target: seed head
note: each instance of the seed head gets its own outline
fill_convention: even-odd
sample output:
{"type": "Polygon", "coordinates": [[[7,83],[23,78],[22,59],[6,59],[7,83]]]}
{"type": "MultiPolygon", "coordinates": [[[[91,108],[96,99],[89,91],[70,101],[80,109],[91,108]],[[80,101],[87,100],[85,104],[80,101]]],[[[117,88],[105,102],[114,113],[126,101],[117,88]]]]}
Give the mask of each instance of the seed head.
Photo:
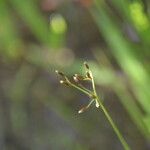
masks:
{"type": "Polygon", "coordinates": [[[69,86],[69,83],[67,81],[61,80],[60,79],[60,84],[65,84],[63,85],[69,86]]]}
{"type": "Polygon", "coordinates": [[[83,111],[87,110],[87,107],[82,107],[78,112],[79,114],[85,112],[83,111]]]}
{"type": "Polygon", "coordinates": [[[75,74],[74,77],[75,77],[79,80],[84,80],[86,78],[84,76],[77,74],[75,74]]]}
{"type": "Polygon", "coordinates": [[[78,78],[74,75],[73,78],[75,82],[79,82],[78,78]]]}
{"type": "Polygon", "coordinates": [[[59,75],[63,77],[65,77],[65,74],[57,70],[54,71],[59,75]]]}
{"type": "Polygon", "coordinates": [[[85,63],[84,61],[84,66],[87,67],[85,68],[89,70],[89,66],[86,61],[85,63]]]}
{"type": "Polygon", "coordinates": [[[86,77],[90,79],[92,79],[91,75],[89,71],[86,72],[86,77]]]}

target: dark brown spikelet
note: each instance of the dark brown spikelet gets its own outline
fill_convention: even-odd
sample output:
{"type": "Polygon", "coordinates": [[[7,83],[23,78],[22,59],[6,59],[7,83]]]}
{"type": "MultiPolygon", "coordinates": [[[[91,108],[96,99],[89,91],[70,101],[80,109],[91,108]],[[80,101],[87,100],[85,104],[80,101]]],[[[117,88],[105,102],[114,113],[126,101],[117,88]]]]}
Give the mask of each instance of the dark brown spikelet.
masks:
{"type": "Polygon", "coordinates": [[[87,67],[85,68],[89,70],[89,66],[86,61],[85,63],[84,61],[84,66],[87,67]]]}
{"type": "Polygon", "coordinates": [[[80,81],[78,79],[74,74],[73,79],[74,81],[78,83],[80,81]]]}
{"type": "Polygon", "coordinates": [[[84,76],[77,74],[73,75],[79,80],[84,80],[86,78],[84,76]]]}
{"type": "Polygon", "coordinates": [[[69,83],[67,81],[61,80],[60,79],[60,83],[65,85],[68,86],[69,86],[69,83]]]}
{"type": "Polygon", "coordinates": [[[57,70],[54,71],[59,75],[63,77],[65,77],[65,74],[57,70]]]}
{"type": "Polygon", "coordinates": [[[92,78],[89,72],[86,72],[86,77],[90,79],[92,78]]]}
{"type": "Polygon", "coordinates": [[[78,112],[78,113],[82,113],[87,110],[88,107],[86,106],[84,107],[82,107],[78,112]]]}

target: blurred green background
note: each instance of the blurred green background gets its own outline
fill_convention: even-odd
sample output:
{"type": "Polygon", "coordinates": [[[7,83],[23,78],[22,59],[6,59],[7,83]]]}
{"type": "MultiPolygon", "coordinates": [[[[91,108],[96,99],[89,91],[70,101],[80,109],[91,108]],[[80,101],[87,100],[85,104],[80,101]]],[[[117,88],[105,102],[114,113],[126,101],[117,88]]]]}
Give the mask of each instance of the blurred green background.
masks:
{"type": "Polygon", "coordinates": [[[47,0],[0,0],[0,149],[3,150],[115,150],[123,150],[122,146],[108,122],[102,113],[93,106],[83,114],[77,114],[78,110],[87,103],[88,98],[84,95],[75,90],[60,85],[57,77],[55,73],[55,69],[64,70],[70,77],[75,73],[79,73],[83,72],[82,65],[84,61],[88,61],[91,68],[94,74],[98,93],[101,97],[105,105],[127,141],[133,150],[146,150],[150,149],[150,0],[47,0]]]}

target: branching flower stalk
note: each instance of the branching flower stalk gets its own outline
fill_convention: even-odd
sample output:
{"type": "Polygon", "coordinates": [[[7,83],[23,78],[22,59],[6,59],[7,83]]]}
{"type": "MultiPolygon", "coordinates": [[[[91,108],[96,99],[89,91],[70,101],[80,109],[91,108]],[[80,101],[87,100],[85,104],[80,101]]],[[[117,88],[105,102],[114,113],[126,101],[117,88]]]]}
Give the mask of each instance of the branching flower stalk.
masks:
{"type": "Polygon", "coordinates": [[[78,112],[78,113],[82,113],[88,109],[94,101],[96,107],[101,109],[109,122],[117,136],[120,141],[121,142],[124,149],[125,150],[130,150],[130,148],[124,138],[114,122],[108,112],[101,100],[98,96],[96,90],[95,84],[92,72],[89,67],[89,66],[85,61],[84,63],[84,67],[85,65],[86,72],[85,76],[79,75],[80,74],[75,74],[73,77],[73,81],[72,81],[63,73],[57,70],[55,72],[62,77],[62,80],[60,80],[60,83],[65,85],[69,87],[73,87],[73,88],[77,89],[85,94],[90,98],[90,102],[85,106],[81,108],[78,112]],[[92,85],[92,90],[90,90],[85,87],[81,84],[81,81],[90,81],[92,85]]]}

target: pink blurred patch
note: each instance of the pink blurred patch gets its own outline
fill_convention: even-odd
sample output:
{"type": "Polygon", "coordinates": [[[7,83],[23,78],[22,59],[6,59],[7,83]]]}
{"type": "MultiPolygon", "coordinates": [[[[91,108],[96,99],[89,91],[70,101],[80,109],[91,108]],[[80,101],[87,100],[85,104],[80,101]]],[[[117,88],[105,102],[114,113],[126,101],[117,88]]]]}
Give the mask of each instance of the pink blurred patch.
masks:
{"type": "Polygon", "coordinates": [[[65,0],[42,0],[41,5],[42,9],[45,11],[52,11],[57,9],[57,7],[65,0]]]}

